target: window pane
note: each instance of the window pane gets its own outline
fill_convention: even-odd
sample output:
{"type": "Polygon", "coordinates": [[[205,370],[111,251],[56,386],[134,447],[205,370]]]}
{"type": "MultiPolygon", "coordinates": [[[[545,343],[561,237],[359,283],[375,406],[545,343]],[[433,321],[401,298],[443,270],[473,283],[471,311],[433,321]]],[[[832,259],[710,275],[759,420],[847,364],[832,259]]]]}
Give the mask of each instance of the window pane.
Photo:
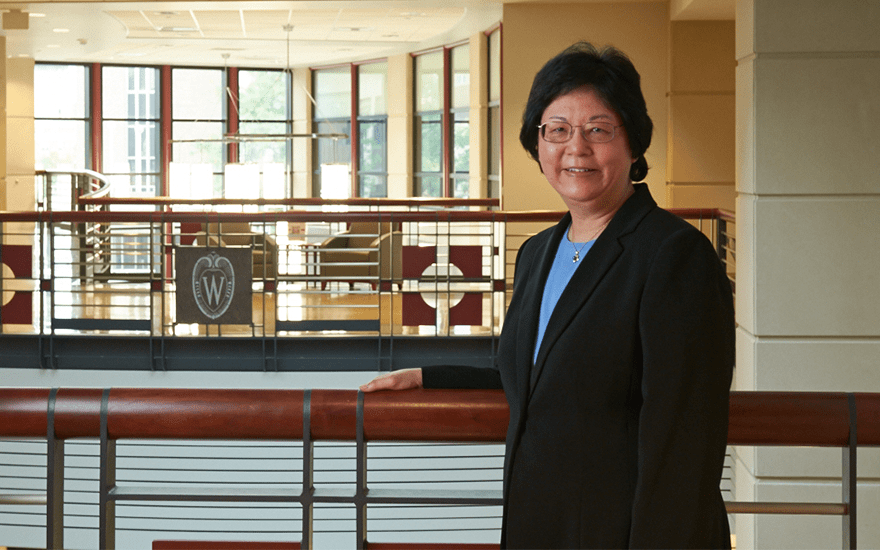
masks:
{"type": "Polygon", "coordinates": [[[463,199],[469,198],[469,181],[467,178],[463,178],[459,177],[454,179],[453,184],[453,197],[463,199]]]}
{"type": "Polygon", "coordinates": [[[289,110],[288,73],[281,71],[266,71],[240,70],[239,75],[239,115],[241,120],[287,120],[289,110]]]}
{"type": "Polygon", "coordinates": [[[315,111],[315,118],[319,120],[346,117],[351,117],[351,69],[347,66],[339,68],[318,70],[314,71],[314,94],[317,104],[315,111]]]}
{"type": "MultiPolygon", "coordinates": [[[[316,160],[314,170],[319,171],[321,164],[332,163],[350,163],[351,159],[351,150],[350,139],[339,139],[321,138],[313,141],[313,146],[316,156],[316,160]]],[[[331,121],[318,123],[317,128],[318,133],[350,133],[350,126],[348,122],[331,121]]]]}
{"type": "Polygon", "coordinates": [[[386,102],[387,90],[386,84],[387,76],[387,62],[362,65],[358,68],[359,72],[358,87],[359,115],[364,116],[384,115],[387,114],[386,102]]]}
{"type": "Polygon", "coordinates": [[[362,122],[359,124],[360,134],[360,150],[359,169],[363,172],[384,172],[386,169],[386,161],[387,141],[385,133],[386,126],[384,121],[378,122],[362,122]]]}
{"type": "Polygon", "coordinates": [[[107,174],[118,174],[127,173],[138,174],[159,172],[159,131],[157,123],[142,121],[106,121],[103,125],[103,171],[107,174]]]}
{"type": "Polygon", "coordinates": [[[45,120],[34,120],[35,159],[35,170],[56,170],[63,171],[80,170],[88,167],[87,154],[87,145],[88,125],[83,121],[45,120]]]}
{"type": "Polygon", "coordinates": [[[111,186],[111,194],[115,197],[148,197],[157,195],[159,187],[159,177],[156,175],[132,174],[124,174],[120,175],[112,175],[108,176],[111,186]]]}
{"type": "Polygon", "coordinates": [[[443,104],[443,58],[442,51],[419,56],[415,58],[416,70],[416,110],[420,112],[440,110],[443,104]]]}
{"type": "Polygon", "coordinates": [[[441,116],[438,114],[418,118],[419,131],[417,135],[418,140],[416,145],[417,151],[416,157],[418,164],[416,170],[418,172],[438,172],[442,170],[442,131],[441,116]]]}
{"type": "MultiPolygon", "coordinates": [[[[239,154],[240,162],[281,163],[286,163],[288,146],[286,141],[242,141],[239,146],[239,154]]],[[[266,122],[259,123],[255,122],[241,122],[239,130],[241,134],[286,134],[287,124],[282,122],[278,123],[266,122]]]]}
{"type": "MultiPolygon", "coordinates": [[[[173,161],[194,164],[212,164],[214,173],[222,173],[224,164],[223,147],[220,142],[196,142],[192,143],[173,143],[173,161]]],[[[172,126],[173,140],[202,139],[217,139],[223,136],[223,123],[205,122],[174,122],[172,126]]]]}
{"type": "Polygon", "coordinates": [[[76,118],[83,119],[87,117],[88,109],[88,70],[85,66],[77,65],[66,65],[36,64],[34,68],[34,113],[36,118],[76,118]]]}
{"type": "Polygon", "coordinates": [[[172,69],[172,115],[173,119],[198,120],[224,120],[224,100],[223,71],[218,69],[172,69]]]}
{"type": "Polygon", "coordinates": [[[457,173],[469,173],[470,128],[467,120],[462,121],[456,120],[453,127],[453,171],[457,173]]]}
{"type": "Polygon", "coordinates": [[[378,197],[378,198],[387,197],[387,178],[382,175],[366,175],[361,175],[359,179],[359,197],[371,198],[378,197]]]}
{"type": "Polygon", "coordinates": [[[155,120],[159,118],[158,69],[143,67],[103,67],[102,72],[102,114],[105,119],[151,119],[155,120]]]}
{"type": "Polygon", "coordinates": [[[417,177],[417,195],[424,197],[442,197],[442,176],[431,176],[417,177]]]}
{"type": "Polygon", "coordinates": [[[452,108],[465,108],[469,107],[470,101],[470,53],[469,46],[465,45],[451,49],[451,53],[452,108]]]}

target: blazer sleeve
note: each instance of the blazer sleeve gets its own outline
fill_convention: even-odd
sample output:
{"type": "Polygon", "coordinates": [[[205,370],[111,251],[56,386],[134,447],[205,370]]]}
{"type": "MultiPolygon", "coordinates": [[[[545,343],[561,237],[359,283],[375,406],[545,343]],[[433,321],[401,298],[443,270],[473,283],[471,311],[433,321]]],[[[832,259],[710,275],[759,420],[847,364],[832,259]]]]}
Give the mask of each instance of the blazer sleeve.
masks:
{"type": "Polygon", "coordinates": [[[710,242],[700,232],[683,230],[664,240],[654,257],[643,292],[639,320],[642,354],[641,405],[638,427],[638,473],[632,512],[630,543],[631,548],[706,548],[730,545],[719,487],[726,449],[730,388],[734,359],[734,315],[730,282],[710,242]]]}
{"type": "MultiPolygon", "coordinates": [[[[430,389],[503,389],[498,365],[494,362],[491,367],[480,367],[449,365],[438,365],[422,367],[423,387],[430,389]]],[[[531,254],[523,254],[534,237],[530,237],[518,249],[515,265],[514,278],[514,294],[524,278],[528,268],[529,261],[523,260],[524,256],[531,258],[531,254]]],[[[506,318],[504,326],[512,325],[512,319],[506,318]]]]}

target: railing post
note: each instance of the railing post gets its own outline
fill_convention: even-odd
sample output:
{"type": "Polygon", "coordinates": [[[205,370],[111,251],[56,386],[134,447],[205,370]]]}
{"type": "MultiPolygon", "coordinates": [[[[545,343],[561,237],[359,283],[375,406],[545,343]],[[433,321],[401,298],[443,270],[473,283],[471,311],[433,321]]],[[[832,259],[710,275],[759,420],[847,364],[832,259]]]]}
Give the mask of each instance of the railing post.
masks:
{"type": "Polygon", "coordinates": [[[356,492],[354,500],[356,511],[356,522],[357,550],[365,550],[367,546],[367,523],[366,510],[367,482],[366,476],[367,468],[366,445],[364,429],[364,393],[359,390],[357,394],[356,425],[356,492]]]}
{"type": "Polygon", "coordinates": [[[304,390],[303,401],[302,464],[302,494],[301,498],[302,514],[302,532],[301,549],[306,550],[311,550],[313,545],[313,495],[314,491],[313,482],[313,474],[314,458],[310,424],[311,416],[311,390],[304,390]]]}
{"type": "Polygon", "coordinates": [[[842,486],[843,490],[843,501],[846,505],[848,511],[843,517],[843,548],[857,549],[857,411],[854,393],[848,393],[849,425],[849,438],[848,445],[843,448],[842,486]]]}
{"type": "Polygon", "coordinates": [[[47,485],[46,494],[46,540],[47,548],[60,549],[64,548],[64,512],[63,508],[64,488],[64,442],[55,438],[55,407],[58,388],[52,388],[48,397],[47,410],[47,470],[46,481],[47,485]]]}
{"type": "Polygon", "coordinates": [[[100,415],[100,463],[99,486],[99,548],[103,550],[111,550],[115,548],[115,501],[110,499],[110,494],[116,486],[116,442],[109,439],[108,432],[108,414],[110,387],[103,390],[100,415]]]}

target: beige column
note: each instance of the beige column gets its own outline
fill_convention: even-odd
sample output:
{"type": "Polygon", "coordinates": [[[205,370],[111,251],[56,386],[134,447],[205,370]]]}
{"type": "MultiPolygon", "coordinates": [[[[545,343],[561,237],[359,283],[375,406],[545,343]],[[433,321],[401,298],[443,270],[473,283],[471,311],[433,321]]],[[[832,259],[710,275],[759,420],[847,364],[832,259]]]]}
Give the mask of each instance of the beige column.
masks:
{"type": "Polygon", "coordinates": [[[4,209],[12,211],[33,211],[35,207],[34,171],[35,163],[34,132],[34,60],[30,58],[19,58],[7,59],[4,55],[5,65],[5,103],[6,111],[5,122],[5,202],[4,209]]]}
{"type": "Polygon", "coordinates": [[[489,157],[487,149],[489,142],[488,116],[489,88],[488,49],[488,39],[485,34],[479,33],[472,36],[469,41],[470,63],[470,110],[469,114],[470,140],[469,175],[470,175],[469,198],[488,198],[488,167],[489,157]]]}
{"type": "Polygon", "coordinates": [[[733,211],[735,207],[735,54],[735,26],[733,21],[673,21],[671,25],[670,47],[669,138],[667,166],[666,206],[672,208],[722,208],[733,211]]]}
{"type": "Polygon", "coordinates": [[[413,63],[410,54],[388,57],[387,92],[387,143],[388,198],[403,198],[412,196],[413,168],[413,145],[414,141],[413,130],[413,63]]]}
{"type": "MultiPolygon", "coordinates": [[[[876,243],[880,230],[880,26],[880,1],[779,0],[738,0],[736,25],[737,205],[737,390],[880,391],[880,248],[876,243]]],[[[739,448],[736,452],[736,496],[738,500],[840,502],[841,451],[836,449],[739,448]]],[[[738,548],[840,548],[842,520],[835,516],[737,516],[736,524],[738,548]]],[[[859,451],[859,548],[880,548],[880,485],[880,454],[876,449],[859,451]]]]}

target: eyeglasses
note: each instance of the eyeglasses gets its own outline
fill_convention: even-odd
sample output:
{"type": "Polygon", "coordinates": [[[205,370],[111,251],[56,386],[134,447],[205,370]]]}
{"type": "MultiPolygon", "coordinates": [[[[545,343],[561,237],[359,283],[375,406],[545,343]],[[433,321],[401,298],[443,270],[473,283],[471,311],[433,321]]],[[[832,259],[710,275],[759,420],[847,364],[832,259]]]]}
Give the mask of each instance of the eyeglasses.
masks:
{"type": "Polygon", "coordinates": [[[604,122],[593,122],[580,126],[573,126],[567,122],[563,121],[550,121],[538,126],[541,136],[546,141],[553,143],[563,143],[569,141],[572,137],[576,128],[582,129],[583,138],[592,143],[604,143],[612,141],[615,136],[615,130],[623,125],[616,126],[610,123],[604,122]]]}

